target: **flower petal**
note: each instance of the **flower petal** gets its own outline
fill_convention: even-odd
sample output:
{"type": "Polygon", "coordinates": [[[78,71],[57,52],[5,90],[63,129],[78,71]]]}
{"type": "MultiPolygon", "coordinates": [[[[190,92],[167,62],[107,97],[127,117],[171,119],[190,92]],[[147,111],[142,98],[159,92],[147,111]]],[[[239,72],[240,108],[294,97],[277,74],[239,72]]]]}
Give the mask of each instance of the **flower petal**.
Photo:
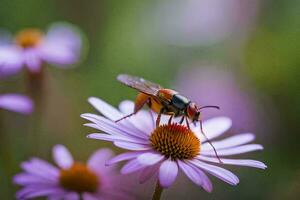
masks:
{"type": "Polygon", "coordinates": [[[31,99],[25,96],[16,94],[3,94],[5,95],[0,95],[0,108],[1,108],[24,114],[28,114],[32,113],[33,109],[33,103],[31,99]]]}
{"type": "Polygon", "coordinates": [[[115,121],[123,117],[124,115],[115,108],[109,104],[102,100],[98,98],[94,97],[90,97],[88,100],[91,105],[98,111],[106,117],[110,119],[111,120],[115,121]]]}
{"type": "MultiPolygon", "coordinates": [[[[230,148],[218,150],[217,152],[219,156],[222,156],[233,155],[245,153],[263,149],[263,146],[258,144],[247,144],[249,145],[244,145],[230,148]]],[[[201,151],[201,155],[204,155],[215,156],[215,152],[211,150],[212,151],[201,151]]]]}
{"type": "Polygon", "coordinates": [[[33,73],[39,73],[41,69],[41,64],[42,64],[40,56],[38,51],[36,51],[38,50],[33,48],[31,49],[27,49],[23,51],[24,61],[28,69],[33,73]]]}
{"type": "MultiPolygon", "coordinates": [[[[251,167],[253,167],[262,169],[266,169],[268,167],[265,164],[259,161],[247,159],[232,159],[220,158],[222,162],[222,164],[235,165],[251,167]]],[[[219,160],[216,158],[208,157],[199,155],[201,156],[196,157],[201,160],[215,163],[219,163],[219,160]]]]}
{"type": "Polygon", "coordinates": [[[139,179],[139,183],[142,184],[146,182],[148,180],[157,172],[158,172],[160,165],[158,164],[154,164],[156,165],[149,166],[143,169],[140,174],[139,179]]]}
{"type": "Polygon", "coordinates": [[[66,169],[72,166],[73,162],[74,164],[73,158],[71,154],[65,146],[61,145],[55,145],[53,148],[53,157],[58,166],[64,169],[66,169]]]}
{"type": "MultiPolygon", "coordinates": [[[[211,119],[210,119],[203,122],[203,130],[207,137],[210,139],[216,138],[224,133],[231,127],[232,123],[230,119],[231,118],[223,117],[216,117],[211,119]]],[[[192,130],[199,136],[201,141],[203,142],[207,140],[206,139],[200,132],[200,124],[198,123],[196,127],[194,126],[192,126],[192,130]]]]}
{"type": "Polygon", "coordinates": [[[202,162],[198,160],[190,160],[192,161],[187,161],[190,163],[197,167],[198,167],[204,170],[222,180],[225,182],[229,183],[227,184],[235,185],[239,183],[239,181],[238,177],[231,172],[225,169],[212,165],[202,162]]]}
{"type": "Polygon", "coordinates": [[[125,152],[127,153],[123,153],[118,155],[111,159],[106,162],[106,165],[112,165],[118,162],[120,162],[125,160],[129,160],[133,158],[135,158],[143,153],[144,152],[125,152]]]}
{"type": "Polygon", "coordinates": [[[108,169],[110,168],[105,167],[105,163],[108,159],[112,158],[114,154],[113,153],[110,149],[99,149],[91,155],[91,156],[87,162],[88,166],[96,171],[99,171],[108,169]]]}
{"type": "Polygon", "coordinates": [[[145,153],[137,157],[137,159],[141,164],[149,166],[147,165],[153,165],[157,163],[163,159],[164,159],[164,156],[160,154],[151,152],[146,152],[148,153],[145,153]]]}
{"type": "Polygon", "coordinates": [[[141,164],[137,159],[134,159],[130,161],[125,164],[121,169],[121,174],[128,174],[136,171],[146,167],[146,166],[141,164]]]}
{"type": "Polygon", "coordinates": [[[197,185],[202,186],[205,191],[210,192],[212,191],[212,184],[210,180],[203,171],[198,168],[193,167],[193,165],[186,164],[185,162],[179,161],[178,160],[178,164],[179,166],[188,177],[188,178],[192,181],[197,185]]]}
{"type": "Polygon", "coordinates": [[[170,159],[165,161],[161,164],[161,165],[159,169],[159,177],[160,185],[165,188],[167,188],[171,186],[173,184],[176,179],[178,172],[178,166],[176,162],[170,160],[170,159]]]}
{"type": "Polygon", "coordinates": [[[136,151],[147,150],[151,149],[151,147],[147,145],[140,144],[128,142],[114,142],[115,147],[116,146],[124,149],[136,151]]]}
{"type": "MultiPolygon", "coordinates": [[[[219,149],[229,148],[230,147],[242,145],[250,142],[254,140],[255,138],[254,134],[250,133],[242,133],[244,134],[240,134],[233,136],[229,137],[220,141],[212,142],[213,146],[218,150],[219,149]]],[[[201,150],[204,151],[213,150],[210,144],[208,143],[204,143],[203,145],[202,143],[201,150]]]]}
{"type": "Polygon", "coordinates": [[[13,46],[8,45],[0,47],[0,77],[9,76],[7,75],[12,75],[20,71],[23,65],[23,60],[22,55],[20,49],[13,46]]]}

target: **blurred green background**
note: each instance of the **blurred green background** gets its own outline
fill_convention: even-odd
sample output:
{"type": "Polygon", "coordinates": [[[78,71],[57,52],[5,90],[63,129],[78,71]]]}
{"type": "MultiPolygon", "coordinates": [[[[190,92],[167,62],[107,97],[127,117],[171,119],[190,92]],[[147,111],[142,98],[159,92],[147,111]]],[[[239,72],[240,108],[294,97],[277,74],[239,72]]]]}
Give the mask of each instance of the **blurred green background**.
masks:
{"type": "MultiPolygon", "coordinates": [[[[93,131],[81,125],[85,122],[78,115],[87,112],[95,112],[87,102],[88,97],[97,96],[116,106],[122,99],[134,99],[136,92],[118,83],[114,78],[120,73],[128,73],[144,77],[167,87],[176,88],[179,75],[197,68],[200,74],[202,68],[213,65],[223,70],[232,72],[238,80],[237,84],[245,94],[255,94],[252,98],[257,110],[252,110],[260,123],[252,129],[257,135],[256,142],[265,145],[264,151],[245,156],[266,162],[268,169],[264,171],[237,167],[230,167],[241,179],[240,184],[233,187],[213,178],[214,190],[210,195],[197,187],[183,177],[177,181],[175,186],[167,190],[162,199],[300,199],[300,194],[299,123],[300,103],[300,39],[300,1],[278,1],[274,0],[258,1],[229,0],[231,7],[223,10],[222,6],[229,6],[216,0],[211,4],[201,4],[199,10],[193,6],[188,7],[180,1],[112,0],[92,0],[88,1],[74,0],[0,0],[0,27],[15,32],[26,27],[36,27],[44,29],[51,23],[59,21],[67,21],[79,27],[86,36],[85,47],[88,51],[85,58],[73,69],[65,70],[49,66],[46,69],[44,100],[39,118],[34,114],[28,117],[7,111],[0,110],[0,199],[14,199],[14,193],[18,188],[12,184],[11,176],[21,171],[18,164],[32,156],[38,156],[51,161],[51,149],[54,144],[65,144],[77,159],[85,160],[96,148],[105,147],[115,148],[109,143],[86,139],[85,135],[93,131]],[[202,23],[210,27],[199,27],[207,31],[211,31],[209,39],[194,27],[198,19],[192,13],[197,14],[200,10],[208,13],[220,14],[223,21],[219,23],[214,20],[202,23]],[[192,27],[189,31],[180,33],[177,28],[171,28],[182,22],[192,27]],[[175,17],[183,10],[189,14],[183,14],[188,19],[182,20],[175,17]],[[236,16],[225,14],[232,8],[236,16]],[[228,25],[229,29],[214,29],[209,26],[218,28],[228,25]],[[190,39],[197,39],[187,44],[184,38],[190,39]],[[214,38],[215,31],[221,33],[214,38]],[[210,9],[214,5],[219,9],[210,9]],[[192,35],[190,31],[196,31],[192,35]]],[[[0,93],[16,92],[26,94],[26,72],[0,81],[0,93]]],[[[140,198],[148,199],[153,189],[145,184],[140,198]]],[[[197,93],[197,85],[191,85],[192,89],[197,93]]],[[[114,151],[120,152],[119,148],[114,151]]]]}

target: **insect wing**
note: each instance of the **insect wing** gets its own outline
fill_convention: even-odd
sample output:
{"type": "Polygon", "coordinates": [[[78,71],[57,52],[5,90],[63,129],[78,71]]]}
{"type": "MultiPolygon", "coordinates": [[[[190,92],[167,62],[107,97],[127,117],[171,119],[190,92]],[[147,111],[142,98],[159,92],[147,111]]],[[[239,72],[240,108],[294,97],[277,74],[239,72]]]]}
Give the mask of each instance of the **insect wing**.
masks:
{"type": "Polygon", "coordinates": [[[126,85],[130,87],[138,90],[143,93],[154,96],[156,96],[160,88],[161,90],[161,86],[152,82],[146,80],[142,78],[129,75],[125,74],[120,74],[119,76],[118,74],[117,80],[126,85]]]}

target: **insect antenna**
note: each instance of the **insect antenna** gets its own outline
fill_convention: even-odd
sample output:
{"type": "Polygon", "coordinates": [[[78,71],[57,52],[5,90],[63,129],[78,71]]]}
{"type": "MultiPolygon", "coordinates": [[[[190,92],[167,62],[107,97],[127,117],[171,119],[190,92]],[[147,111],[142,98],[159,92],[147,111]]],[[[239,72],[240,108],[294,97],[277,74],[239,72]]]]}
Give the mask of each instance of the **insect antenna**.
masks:
{"type": "Polygon", "coordinates": [[[202,124],[202,120],[199,120],[200,124],[200,130],[201,132],[204,136],[207,141],[211,146],[213,149],[216,156],[220,163],[223,163],[218,155],[216,150],[212,143],[208,138],[205,133],[204,133],[202,124]]]}
{"type": "Polygon", "coordinates": [[[200,110],[206,108],[211,108],[220,109],[220,107],[219,106],[209,105],[207,106],[203,106],[198,109],[200,110]]]}

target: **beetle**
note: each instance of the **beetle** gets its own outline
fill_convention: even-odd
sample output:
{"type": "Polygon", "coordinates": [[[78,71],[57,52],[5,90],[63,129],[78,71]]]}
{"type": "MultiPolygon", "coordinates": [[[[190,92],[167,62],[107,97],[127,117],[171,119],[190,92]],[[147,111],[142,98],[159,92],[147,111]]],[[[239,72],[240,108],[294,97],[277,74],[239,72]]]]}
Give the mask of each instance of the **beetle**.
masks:
{"type": "Polygon", "coordinates": [[[145,105],[158,114],[156,121],[156,126],[159,126],[162,114],[170,115],[168,122],[171,125],[173,117],[181,117],[179,123],[181,124],[185,121],[188,128],[190,129],[189,120],[191,120],[195,125],[198,121],[200,124],[200,130],[208,142],[212,147],[219,161],[221,161],[214,146],[212,144],[203,131],[202,122],[201,110],[205,108],[212,108],[221,109],[217,106],[210,105],[200,107],[194,102],[174,90],[161,87],[160,85],[144,79],[140,77],[133,76],[126,74],[121,74],[117,76],[117,80],[129,87],[130,87],[139,91],[135,101],[134,109],[132,113],[123,117],[115,121],[118,122],[131,116],[137,113],[145,105]]]}

